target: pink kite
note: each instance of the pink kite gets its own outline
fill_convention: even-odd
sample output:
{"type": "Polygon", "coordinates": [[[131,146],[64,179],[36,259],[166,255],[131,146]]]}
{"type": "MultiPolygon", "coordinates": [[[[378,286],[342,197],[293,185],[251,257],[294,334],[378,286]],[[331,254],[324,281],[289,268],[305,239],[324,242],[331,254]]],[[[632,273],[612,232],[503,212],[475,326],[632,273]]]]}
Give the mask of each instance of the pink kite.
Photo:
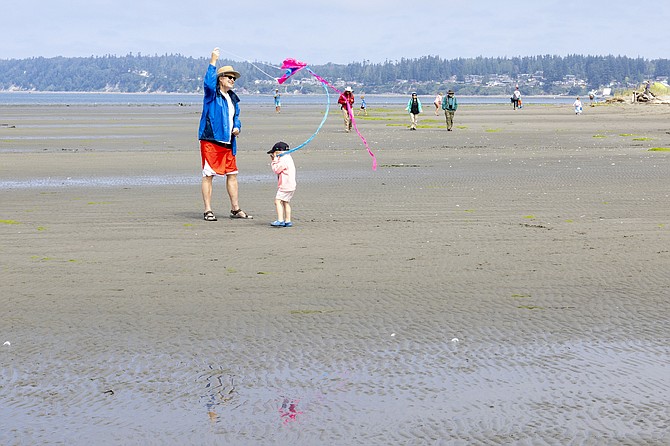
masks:
{"type": "Polygon", "coordinates": [[[296,60],[291,58],[289,58],[284,60],[281,69],[287,70],[281,78],[277,79],[279,84],[283,84],[287,79],[293,75],[298,71],[306,67],[307,64],[296,60]]]}

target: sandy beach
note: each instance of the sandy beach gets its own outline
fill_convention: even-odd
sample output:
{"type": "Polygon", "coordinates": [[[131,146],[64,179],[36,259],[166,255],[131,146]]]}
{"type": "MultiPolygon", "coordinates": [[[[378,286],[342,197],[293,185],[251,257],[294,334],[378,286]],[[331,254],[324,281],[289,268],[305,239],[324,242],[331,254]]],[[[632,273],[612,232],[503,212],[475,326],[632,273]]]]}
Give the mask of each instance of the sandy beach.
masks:
{"type": "Polygon", "coordinates": [[[369,105],[369,117],[357,117],[357,125],[377,157],[377,171],[356,133],[345,133],[339,111],[335,107],[317,138],[294,155],[299,184],[293,202],[294,228],[270,228],[276,184],[266,152],[279,139],[296,146],[315,132],[324,111],[320,106],[285,107],[276,115],[273,106],[243,105],[238,157],[241,206],[254,220],[230,220],[224,179],[214,179],[216,223],[203,221],[197,130],[200,106],[8,106],[0,111],[0,444],[395,445],[670,445],[670,210],[670,106],[621,104],[588,107],[577,117],[570,106],[528,104],[521,111],[498,105],[460,106],[452,133],[427,105],[416,131],[408,131],[409,119],[404,110],[369,105]]]}

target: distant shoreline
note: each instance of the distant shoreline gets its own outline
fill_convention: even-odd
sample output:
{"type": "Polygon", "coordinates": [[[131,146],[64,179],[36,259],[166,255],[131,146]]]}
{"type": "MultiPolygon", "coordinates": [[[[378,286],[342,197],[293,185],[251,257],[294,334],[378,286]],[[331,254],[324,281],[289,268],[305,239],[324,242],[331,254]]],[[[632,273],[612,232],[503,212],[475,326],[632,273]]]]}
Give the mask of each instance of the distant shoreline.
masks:
{"type": "MultiPolygon", "coordinates": [[[[202,94],[194,93],[168,93],[162,92],[140,93],[94,92],[55,92],[33,91],[0,91],[0,105],[103,105],[176,105],[184,106],[201,105],[202,94]]],[[[282,94],[282,101],[284,106],[296,105],[323,104],[326,100],[326,94],[282,94]]],[[[368,106],[389,105],[405,105],[408,95],[392,94],[365,94],[364,92],[368,106]]],[[[457,95],[461,104],[503,104],[509,102],[509,95],[457,95]]],[[[570,103],[574,100],[574,96],[548,95],[521,96],[526,104],[563,104],[570,103]]],[[[248,94],[240,93],[239,96],[245,104],[269,104],[273,106],[272,95],[266,94],[248,94]]],[[[419,95],[425,106],[432,106],[434,95],[419,95]]],[[[336,102],[336,95],[330,94],[331,105],[336,102]]],[[[360,102],[360,92],[356,96],[356,107],[360,102]]]]}

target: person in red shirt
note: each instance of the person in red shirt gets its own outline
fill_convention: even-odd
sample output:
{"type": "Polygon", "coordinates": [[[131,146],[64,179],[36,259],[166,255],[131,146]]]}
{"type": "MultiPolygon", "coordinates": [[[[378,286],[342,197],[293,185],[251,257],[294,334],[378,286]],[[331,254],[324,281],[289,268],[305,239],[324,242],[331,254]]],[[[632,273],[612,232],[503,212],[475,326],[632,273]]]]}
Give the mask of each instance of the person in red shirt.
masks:
{"type": "Polygon", "coordinates": [[[352,127],[352,117],[354,100],[353,89],[350,87],[346,87],[344,91],[340,96],[338,100],[338,105],[339,103],[343,112],[345,129],[346,132],[350,132],[352,127]]]}

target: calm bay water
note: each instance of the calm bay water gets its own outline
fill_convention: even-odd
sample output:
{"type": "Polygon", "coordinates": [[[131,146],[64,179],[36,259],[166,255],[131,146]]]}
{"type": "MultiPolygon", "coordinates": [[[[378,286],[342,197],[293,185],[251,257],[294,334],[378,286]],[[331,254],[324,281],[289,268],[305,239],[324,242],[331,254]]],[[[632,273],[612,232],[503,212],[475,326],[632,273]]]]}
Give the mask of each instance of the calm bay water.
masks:
{"type": "MultiPolygon", "coordinates": [[[[13,105],[169,105],[173,104],[194,105],[200,105],[202,100],[202,94],[150,93],[86,93],[64,92],[0,92],[0,106],[13,105]]],[[[388,105],[406,105],[409,96],[399,95],[371,95],[366,95],[366,101],[369,107],[388,105]]],[[[322,104],[326,102],[326,95],[296,95],[282,94],[282,104],[286,105],[295,104],[322,104]]],[[[497,96],[458,96],[459,104],[509,104],[509,98],[497,96]]],[[[521,97],[526,104],[571,104],[575,101],[573,97],[534,96],[521,97]]],[[[273,107],[273,98],[269,95],[247,95],[241,94],[240,97],[243,102],[250,104],[267,104],[273,107]]],[[[420,96],[421,101],[428,106],[432,104],[434,96],[420,96]]],[[[335,95],[330,95],[331,103],[337,101],[335,95]]]]}

